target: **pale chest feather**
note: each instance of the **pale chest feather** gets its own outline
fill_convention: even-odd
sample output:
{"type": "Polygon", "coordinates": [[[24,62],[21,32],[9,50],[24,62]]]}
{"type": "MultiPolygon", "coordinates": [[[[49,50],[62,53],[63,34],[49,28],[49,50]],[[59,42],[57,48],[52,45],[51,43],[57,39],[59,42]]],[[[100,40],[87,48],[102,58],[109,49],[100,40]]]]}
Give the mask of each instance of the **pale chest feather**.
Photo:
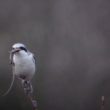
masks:
{"type": "Polygon", "coordinates": [[[27,53],[23,51],[21,51],[17,54],[13,55],[13,61],[15,65],[22,65],[20,66],[24,65],[28,65],[26,66],[33,64],[34,62],[33,63],[33,58],[32,54],[27,53]]]}
{"type": "Polygon", "coordinates": [[[27,56],[23,57],[25,56],[21,57],[17,56],[13,56],[13,61],[15,64],[16,65],[22,65],[20,66],[24,65],[28,65],[29,63],[29,65],[33,63],[32,58],[29,56],[27,56]]]}
{"type": "Polygon", "coordinates": [[[31,74],[35,72],[35,63],[33,61],[33,56],[31,55],[23,55],[25,56],[21,55],[23,56],[15,55],[13,57],[13,61],[15,65],[15,74],[21,74],[25,73],[23,74],[31,73],[31,74]]]}

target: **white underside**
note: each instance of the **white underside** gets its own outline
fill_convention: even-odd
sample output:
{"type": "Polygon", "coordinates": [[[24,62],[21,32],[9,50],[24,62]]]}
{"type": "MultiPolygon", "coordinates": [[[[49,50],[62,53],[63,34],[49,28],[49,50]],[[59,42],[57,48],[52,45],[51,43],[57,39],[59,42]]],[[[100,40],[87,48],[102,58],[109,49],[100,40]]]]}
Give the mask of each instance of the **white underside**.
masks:
{"type": "Polygon", "coordinates": [[[35,73],[35,63],[34,63],[32,54],[28,55],[27,56],[27,52],[26,54],[22,52],[20,56],[20,54],[16,55],[16,53],[13,57],[14,65],[15,63],[14,70],[13,71],[15,75],[19,77],[20,75],[24,75],[26,78],[26,80],[31,80],[33,76],[35,73]]]}

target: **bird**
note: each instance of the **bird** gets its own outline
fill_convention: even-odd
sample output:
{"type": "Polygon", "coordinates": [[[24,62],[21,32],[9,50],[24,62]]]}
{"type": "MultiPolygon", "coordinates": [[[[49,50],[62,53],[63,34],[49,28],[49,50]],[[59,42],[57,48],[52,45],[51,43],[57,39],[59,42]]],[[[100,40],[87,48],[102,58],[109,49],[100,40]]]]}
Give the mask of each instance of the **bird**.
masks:
{"type": "Polygon", "coordinates": [[[35,58],[34,54],[28,50],[26,46],[22,43],[16,43],[12,45],[12,50],[10,52],[10,63],[12,66],[13,76],[9,89],[5,92],[3,96],[7,95],[10,91],[13,85],[15,77],[16,77],[21,80],[21,83],[24,89],[24,92],[28,95],[32,94],[33,90],[33,88],[31,82],[32,79],[35,74],[36,69],[36,65],[35,58]]]}

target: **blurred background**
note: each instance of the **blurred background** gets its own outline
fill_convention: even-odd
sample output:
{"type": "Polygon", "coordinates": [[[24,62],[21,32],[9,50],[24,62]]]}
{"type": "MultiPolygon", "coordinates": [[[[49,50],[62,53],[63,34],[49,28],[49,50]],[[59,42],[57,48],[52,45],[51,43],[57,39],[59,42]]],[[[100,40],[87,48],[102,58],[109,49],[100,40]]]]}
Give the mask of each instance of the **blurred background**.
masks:
{"type": "MultiPolygon", "coordinates": [[[[104,96],[105,98],[105,110],[110,110],[110,1],[108,0],[0,0],[0,94],[4,93],[8,89],[11,82],[12,76],[12,72],[11,67],[9,63],[9,52],[13,43],[20,42],[25,44],[35,55],[37,59],[37,71],[35,76],[33,79],[34,95],[38,102],[39,110],[101,110],[101,97],[104,96]]],[[[13,87],[9,94],[7,96],[3,97],[0,96],[0,110],[30,110],[32,109],[31,105],[29,101],[25,96],[19,81],[15,80],[13,87]]]]}

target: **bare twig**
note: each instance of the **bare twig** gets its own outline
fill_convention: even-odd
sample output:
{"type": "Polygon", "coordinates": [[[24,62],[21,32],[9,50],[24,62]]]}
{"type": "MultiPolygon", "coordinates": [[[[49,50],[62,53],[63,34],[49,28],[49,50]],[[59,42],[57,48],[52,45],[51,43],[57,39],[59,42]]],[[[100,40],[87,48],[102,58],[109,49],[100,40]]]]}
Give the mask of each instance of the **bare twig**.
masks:
{"type": "Polygon", "coordinates": [[[32,96],[28,96],[31,102],[33,110],[39,110],[37,109],[38,105],[37,107],[37,101],[35,99],[34,100],[32,96]]]}
{"type": "Polygon", "coordinates": [[[37,109],[38,107],[37,102],[33,97],[33,90],[31,82],[25,81],[23,82],[24,92],[31,102],[33,110],[39,110],[37,109]]]}
{"type": "Polygon", "coordinates": [[[101,96],[101,110],[104,110],[105,102],[105,97],[103,96],[101,96]]]}

